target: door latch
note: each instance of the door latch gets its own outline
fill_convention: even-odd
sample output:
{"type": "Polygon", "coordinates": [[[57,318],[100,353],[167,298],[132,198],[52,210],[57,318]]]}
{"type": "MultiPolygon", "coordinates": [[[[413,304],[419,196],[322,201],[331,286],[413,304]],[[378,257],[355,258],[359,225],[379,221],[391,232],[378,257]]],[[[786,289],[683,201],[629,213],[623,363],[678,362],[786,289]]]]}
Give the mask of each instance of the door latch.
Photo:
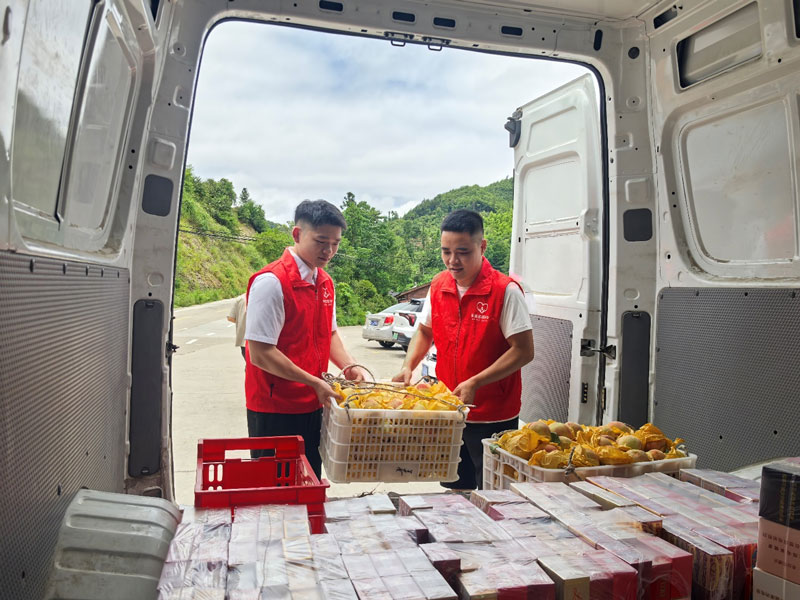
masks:
{"type": "Polygon", "coordinates": [[[602,354],[608,358],[616,361],[616,345],[608,345],[601,348],[595,348],[596,342],[592,339],[582,339],[581,344],[580,355],[586,357],[590,357],[597,353],[602,354]]]}
{"type": "Polygon", "coordinates": [[[509,132],[509,147],[514,148],[519,143],[521,135],[521,124],[522,112],[518,109],[511,115],[513,116],[507,118],[507,121],[504,125],[504,129],[509,132]]]}
{"type": "Polygon", "coordinates": [[[179,349],[179,346],[178,346],[174,344],[170,341],[169,340],[166,344],[166,355],[167,359],[170,359],[173,354],[179,349]]]}

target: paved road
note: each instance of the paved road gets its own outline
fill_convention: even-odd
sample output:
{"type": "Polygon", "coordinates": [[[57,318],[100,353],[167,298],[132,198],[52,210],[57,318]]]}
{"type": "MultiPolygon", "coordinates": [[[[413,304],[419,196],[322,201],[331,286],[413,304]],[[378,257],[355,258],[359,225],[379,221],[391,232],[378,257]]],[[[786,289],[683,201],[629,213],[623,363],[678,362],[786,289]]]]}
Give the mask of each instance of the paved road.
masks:
{"type": "MultiPolygon", "coordinates": [[[[244,390],[244,363],[239,349],[234,346],[234,326],[226,320],[232,299],[175,310],[174,343],[180,347],[173,359],[172,381],[173,395],[173,412],[172,431],[176,495],[177,502],[184,504],[193,504],[193,491],[196,465],[196,445],[199,438],[243,437],[247,436],[244,390]]],[[[399,370],[405,354],[401,348],[383,349],[377,343],[361,339],[361,326],[339,328],[344,342],[355,359],[370,368],[378,379],[388,379],[399,370]]],[[[444,490],[437,484],[332,484],[328,497],[349,496],[372,490],[381,491],[393,490],[399,493],[422,493],[444,490]]],[[[335,366],[331,364],[331,372],[337,373],[335,366]]]]}

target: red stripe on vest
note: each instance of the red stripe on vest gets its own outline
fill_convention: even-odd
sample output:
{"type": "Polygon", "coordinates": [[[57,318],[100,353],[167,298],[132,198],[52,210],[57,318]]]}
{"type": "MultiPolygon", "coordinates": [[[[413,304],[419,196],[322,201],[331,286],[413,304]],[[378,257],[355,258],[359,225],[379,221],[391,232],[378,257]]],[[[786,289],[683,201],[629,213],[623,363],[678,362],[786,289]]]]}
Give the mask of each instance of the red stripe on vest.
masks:
{"type": "MultiPolygon", "coordinates": [[[[446,271],[440,273],[433,279],[430,290],[431,320],[434,341],[437,351],[436,376],[452,390],[461,383],[492,365],[510,346],[503,335],[500,324],[506,288],[513,280],[493,268],[484,256],[481,270],[475,281],[459,301],[455,279],[446,271]]],[[[519,414],[521,403],[521,376],[519,370],[502,379],[484,386],[476,390],[475,407],[470,410],[468,421],[473,422],[487,422],[511,419],[519,414]]]]}
{"type": "MultiPolygon", "coordinates": [[[[333,312],[334,286],[331,277],[324,271],[318,268],[316,286],[302,279],[292,253],[286,248],[281,258],[266,266],[251,276],[247,290],[248,302],[251,285],[257,276],[271,272],[280,282],[283,294],[285,320],[276,347],[297,366],[317,377],[327,370],[330,353],[331,327],[333,312]]],[[[248,341],[246,353],[246,367],[245,388],[247,409],[259,412],[290,414],[308,413],[318,409],[319,405],[316,394],[310,386],[287,380],[269,373],[251,363],[248,341]]]]}

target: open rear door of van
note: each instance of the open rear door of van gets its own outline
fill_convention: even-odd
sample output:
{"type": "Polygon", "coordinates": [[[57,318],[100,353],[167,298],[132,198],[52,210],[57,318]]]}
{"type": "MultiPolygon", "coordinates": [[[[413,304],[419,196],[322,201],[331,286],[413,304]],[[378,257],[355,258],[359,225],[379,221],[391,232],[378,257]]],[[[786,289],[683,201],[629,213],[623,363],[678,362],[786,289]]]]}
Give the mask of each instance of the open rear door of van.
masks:
{"type": "Polygon", "coordinates": [[[605,340],[604,251],[603,210],[604,200],[602,150],[597,86],[593,74],[587,74],[519,108],[507,124],[514,153],[515,179],[510,274],[522,283],[531,308],[536,355],[534,361],[523,369],[523,404],[521,418],[526,421],[542,418],[591,424],[597,420],[602,401],[598,404],[598,381],[603,381],[604,357],[600,356],[605,340]]]}

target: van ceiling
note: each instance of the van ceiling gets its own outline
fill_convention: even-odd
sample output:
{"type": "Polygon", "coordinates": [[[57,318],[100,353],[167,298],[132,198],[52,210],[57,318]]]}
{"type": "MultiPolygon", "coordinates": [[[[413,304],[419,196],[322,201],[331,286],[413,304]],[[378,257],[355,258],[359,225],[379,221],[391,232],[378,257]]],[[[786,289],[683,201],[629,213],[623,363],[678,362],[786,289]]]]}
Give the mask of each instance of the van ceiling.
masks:
{"type": "Polygon", "coordinates": [[[459,0],[467,4],[477,4],[530,10],[538,12],[552,12],[562,15],[586,17],[602,19],[625,20],[639,15],[659,3],[659,0],[459,0]]]}

